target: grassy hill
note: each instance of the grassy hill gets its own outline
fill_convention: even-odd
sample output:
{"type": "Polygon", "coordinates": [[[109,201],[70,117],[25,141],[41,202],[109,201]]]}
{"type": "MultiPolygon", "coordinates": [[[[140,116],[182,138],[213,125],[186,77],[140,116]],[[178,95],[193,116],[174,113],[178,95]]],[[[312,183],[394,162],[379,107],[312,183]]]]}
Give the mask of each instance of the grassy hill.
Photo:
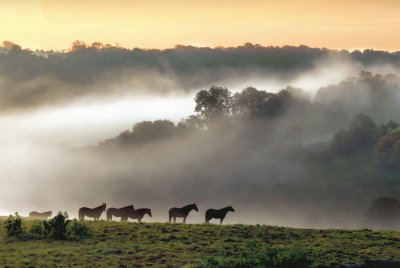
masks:
{"type": "MultiPolygon", "coordinates": [[[[0,266],[5,267],[146,267],[150,266],[161,267],[215,267],[222,264],[232,267],[234,263],[245,263],[249,261],[260,261],[275,250],[281,259],[294,258],[298,255],[312,260],[312,266],[357,263],[361,263],[369,259],[392,260],[400,260],[400,232],[389,231],[353,230],[326,230],[298,229],[258,225],[211,225],[199,224],[193,225],[154,223],[145,223],[141,224],[98,221],[87,223],[93,231],[92,238],[76,241],[33,240],[23,241],[5,237],[4,228],[0,228],[0,266]]],[[[32,222],[24,219],[23,223],[28,229],[32,222]]],[[[4,219],[0,219],[0,224],[4,226],[4,219]]]]}

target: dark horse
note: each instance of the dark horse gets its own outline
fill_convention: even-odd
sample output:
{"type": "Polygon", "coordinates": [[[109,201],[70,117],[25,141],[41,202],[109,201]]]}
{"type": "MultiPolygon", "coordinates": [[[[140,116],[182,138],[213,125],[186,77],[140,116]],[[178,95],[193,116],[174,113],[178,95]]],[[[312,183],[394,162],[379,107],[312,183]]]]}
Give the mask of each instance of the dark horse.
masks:
{"type": "Polygon", "coordinates": [[[151,209],[145,208],[141,208],[139,209],[135,209],[129,217],[133,219],[138,219],[139,224],[142,220],[145,214],[148,214],[151,218],[152,216],[151,209]]]}
{"type": "Polygon", "coordinates": [[[51,217],[52,213],[52,211],[49,211],[40,213],[40,212],[33,211],[29,213],[29,217],[32,218],[37,218],[46,219],[50,217],[51,217]]]}
{"type": "Polygon", "coordinates": [[[208,209],[205,214],[205,219],[206,223],[209,223],[210,220],[214,218],[219,219],[220,219],[220,223],[221,225],[226,215],[229,211],[234,212],[236,212],[235,211],[232,206],[229,206],[218,210],[214,209],[208,209]]]}
{"type": "Polygon", "coordinates": [[[119,208],[108,208],[106,212],[107,220],[112,220],[112,216],[119,217],[121,217],[121,221],[127,221],[129,216],[133,213],[134,209],[134,205],[130,205],[125,207],[119,208]]]}
{"type": "Polygon", "coordinates": [[[198,211],[196,204],[189,204],[191,205],[187,205],[181,208],[178,208],[174,207],[169,210],[169,222],[171,222],[172,217],[175,224],[176,221],[176,218],[183,218],[183,223],[185,223],[188,215],[191,210],[195,210],[198,211]]]}
{"type": "Polygon", "coordinates": [[[106,203],[103,203],[102,205],[95,208],[91,208],[83,207],[79,209],[78,216],[80,220],[84,220],[86,216],[90,218],[94,218],[94,220],[99,220],[100,217],[103,211],[104,212],[106,209],[106,203]]]}

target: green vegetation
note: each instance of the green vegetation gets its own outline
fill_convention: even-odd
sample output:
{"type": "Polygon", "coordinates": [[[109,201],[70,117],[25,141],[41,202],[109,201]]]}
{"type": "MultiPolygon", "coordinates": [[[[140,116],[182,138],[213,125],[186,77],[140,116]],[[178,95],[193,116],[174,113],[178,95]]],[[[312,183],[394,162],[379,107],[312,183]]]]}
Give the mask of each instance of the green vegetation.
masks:
{"type": "MultiPolygon", "coordinates": [[[[207,225],[203,224],[193,225],[153,223],[146,223],[142,224],[98,221],[99,222],[85,222],[93,232],[92,237],[81,240],[60,240],[44,239],[24,241],[6,236],[5,228],[0,228],[0,266],[7,267],[142,267],[150,266],[165,267],[267,267],[272,264],[282,268],[289,264],[296,263],[298,268],[308,264],[312,266],[357,263],[361,263],[369,259],[392,260],[400,260],[400,232],[389,231],[353,230],[324,230],[298,229],[257,225],[253,226],[247,225],[207,225]]],[[[22,219],[23,228],[32,228],[37,221],[22,219]]],[[[5,218],[0,220],[0,224],[4,226],[5,218]]]]}
{"type": "Polygon", "coordinates": [[[91,235],[91,230],[85,223],[74,220],[69,220],[66,212],[63,213],[59,212],[56,216],[49,220],[30,220],[32,219],[22,221],[21,217],[16,212],[14,216],[10,215],[4,223],[5,234],[8,239],[12,237],[16,239],[26,241],[38,239],[44,239],[63,240],[67,239],[72,240],[77,240],[90,237],[91,235]]]}

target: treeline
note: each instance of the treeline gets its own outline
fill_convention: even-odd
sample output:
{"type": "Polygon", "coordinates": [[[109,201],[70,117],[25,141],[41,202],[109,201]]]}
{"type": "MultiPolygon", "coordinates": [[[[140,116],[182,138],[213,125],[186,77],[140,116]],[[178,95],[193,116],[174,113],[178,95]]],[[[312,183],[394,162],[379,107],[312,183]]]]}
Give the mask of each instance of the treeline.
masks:
{"type": "Polygon", "coordinates": [[[68,51],[30,51],[10,42],[4,42],[0,50],[0,77],[2,81],[2,87],[0,93],[3,97],[0,103],[2,109],[22,108],[49,103],[90,94],[110,94],[124,90],[131,92],[149,92],[154,93],[179,91],[183,92],[214,84],[223,84],[227,81],[259,78],[291,81],[303,73],[315,69],[318,62],[324,59],[351,62],[364,67],[385,64],[398,67],[400,60],[400,53],[369,50],[348,52],[344,50],[340,51],[307,47],[303,46],[265,47],[248,43],[242,46],[234,47],[215,47],[217,48],[185,46],[178,45],[174,48],[162,50],[154,49],[125,48],[118,45],[103,44],[99,42],[88,44],[82,41],[75,41],[68,51]]]}
{"type": "Polygon", "coordinates": [[[104,71],[112,70],[117,71],[128,68],[141,69],[149,69],[170,74],[171,72],[178,75],[190,74],[204,70],[210,70],[232,68],[244,71],[258,69],[285,76],[312,68],[316,61],[328,56],[340,59],[347,58],[366,65],[371,64],[391,64],[398,65],[400,58],[400,52],[377,51],[368,49],[362,51],[356,50],[352,52],[344,50],[339,51],[326,49],[312,48],[305,46],[287,46],[279,47],[255,45],[247,43],[242,46],[232,47],[198,47],[178,45],[174,48],[161,50],[157,49],[142,49],[138,48],[130,49],[116,45],[104,44],[98,41],[88,45],[82,41],[74,41],[69,51],[33,51],[29,49],[23,49],[19,45],[8,42],[2,42],[8,49],[2,48],[0,55],[0,68],[2,74],[26,78],[49,74],[70,82],[90,82],[104,71]],[[18,74],[13,71],[18,67],[18,74]]]}
{"type": "MultiPolygon", "coordinates": [[[[267,134],[275,133],[281,142],[284,138],[288,144],[301,144],[301,140],[327,132],[336,133],[330,142],[329,153],[336,155],[348,155],[363,149],[376,146],[376,157],[382,163],[395,163],[389,165],[396,166],[398,139],[396,130],[400,125],[391,119],[399,117],[397,105],[400,100],[399,95],[398,77],[393,75],[382,75],[363,72],[357,77],[350,78],[343,82],[320,89],[312,100],[302,89],[288,87],[276,93],[267,92],[251,87],[246,88],[239,92],[233,93],[226,88],[214,86],[207,90],[200,90],[195,96],[195,114],[176,124],[168,120],[146,121],[135,124],[132,129],[121,133],[116,137],[100,143],[99,148],[116,145],[122,145],[122,147],[136,146],[169,138],[174,138],[193,132],[200,133],[223,127],[225,132],[238,131],[238,126],[250,130],[240,138],[248,139],[251,135],[251,128],[259,130],[257,138],[267,139],[267,134]],[[378,125],[373,120],[377,120],[382,123],[378,125]],[[267,126],[257,129],[256,126],[267,126]]],[[[269,135],[271,143],[275,142],[269,135]]]]}

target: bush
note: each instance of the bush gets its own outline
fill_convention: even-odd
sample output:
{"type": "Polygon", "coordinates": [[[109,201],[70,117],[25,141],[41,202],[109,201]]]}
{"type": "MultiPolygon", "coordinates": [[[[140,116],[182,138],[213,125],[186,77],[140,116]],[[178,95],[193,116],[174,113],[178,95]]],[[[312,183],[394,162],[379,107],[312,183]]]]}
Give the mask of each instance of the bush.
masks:
{"type": "Polygon", "coordinates": [[[17,212],[16,211],[15,216],[11,215],[9,217],[6,221],[5,223],[6,235],[9,236],[13,236],[19,238],[22,236],[23,232],[22,225],[22,221],[17,212]]]}
{"type": "Polygon", "coordinates": [[[266,267],[274,267],[278,268],[291,267],[295,267],[300,268],[305,267],[309,267],[313,262],[311,251],[302,247],[282,248],[261,245],[259,244],[251,243],[243,247],[237,248],[233,254],[230,252],[225,252],[218,256],[212,256],[207,258],[196,265],[195,267],[235,268],[266,267]]]}
{"type": "Polygon", "coordinates": [[[34,239],[51,238],[57,240],[63,240],[68,238],[77,239],[89,238],[92,234],[91,229],[85,224],[75,219],[72,221],[69,220],[66,212],[63,213],[59,212],[56,216],[48,221],[34,221],[29,231],[24,231],[22,227],[22,220],[16,212],[14,217],[12,214],[8,218],[5,223],[6,235],[15,237],[22,240],[34,239]]]}
{"type": "Polygon", "coordinates": [[[35,222],[34,222],[29,231],[29,233],[32,237],[33,238],[41,238],[45,236],[45,232],[44,225],[42,221],[37,221],[35,222]]]}
{"type": "Polygon", "coordinates": [[[67,226],[70,221],[66,212],[62,213],[58,211],[58,214],[53,218],[49,221],[43,221],[44,230],[45,236],[48,236],[56,240],[62,240],[67,238],[67,226]]]}
{"type": "Polygon", "coordinates": [[[91,232],[90,228],[85,224],[75,219],[71,222],[69,233],[68,231],[68,234],[73,238],[77,238],[79,239],[86,238],[90,237],[92,233],[91,232]]]}

